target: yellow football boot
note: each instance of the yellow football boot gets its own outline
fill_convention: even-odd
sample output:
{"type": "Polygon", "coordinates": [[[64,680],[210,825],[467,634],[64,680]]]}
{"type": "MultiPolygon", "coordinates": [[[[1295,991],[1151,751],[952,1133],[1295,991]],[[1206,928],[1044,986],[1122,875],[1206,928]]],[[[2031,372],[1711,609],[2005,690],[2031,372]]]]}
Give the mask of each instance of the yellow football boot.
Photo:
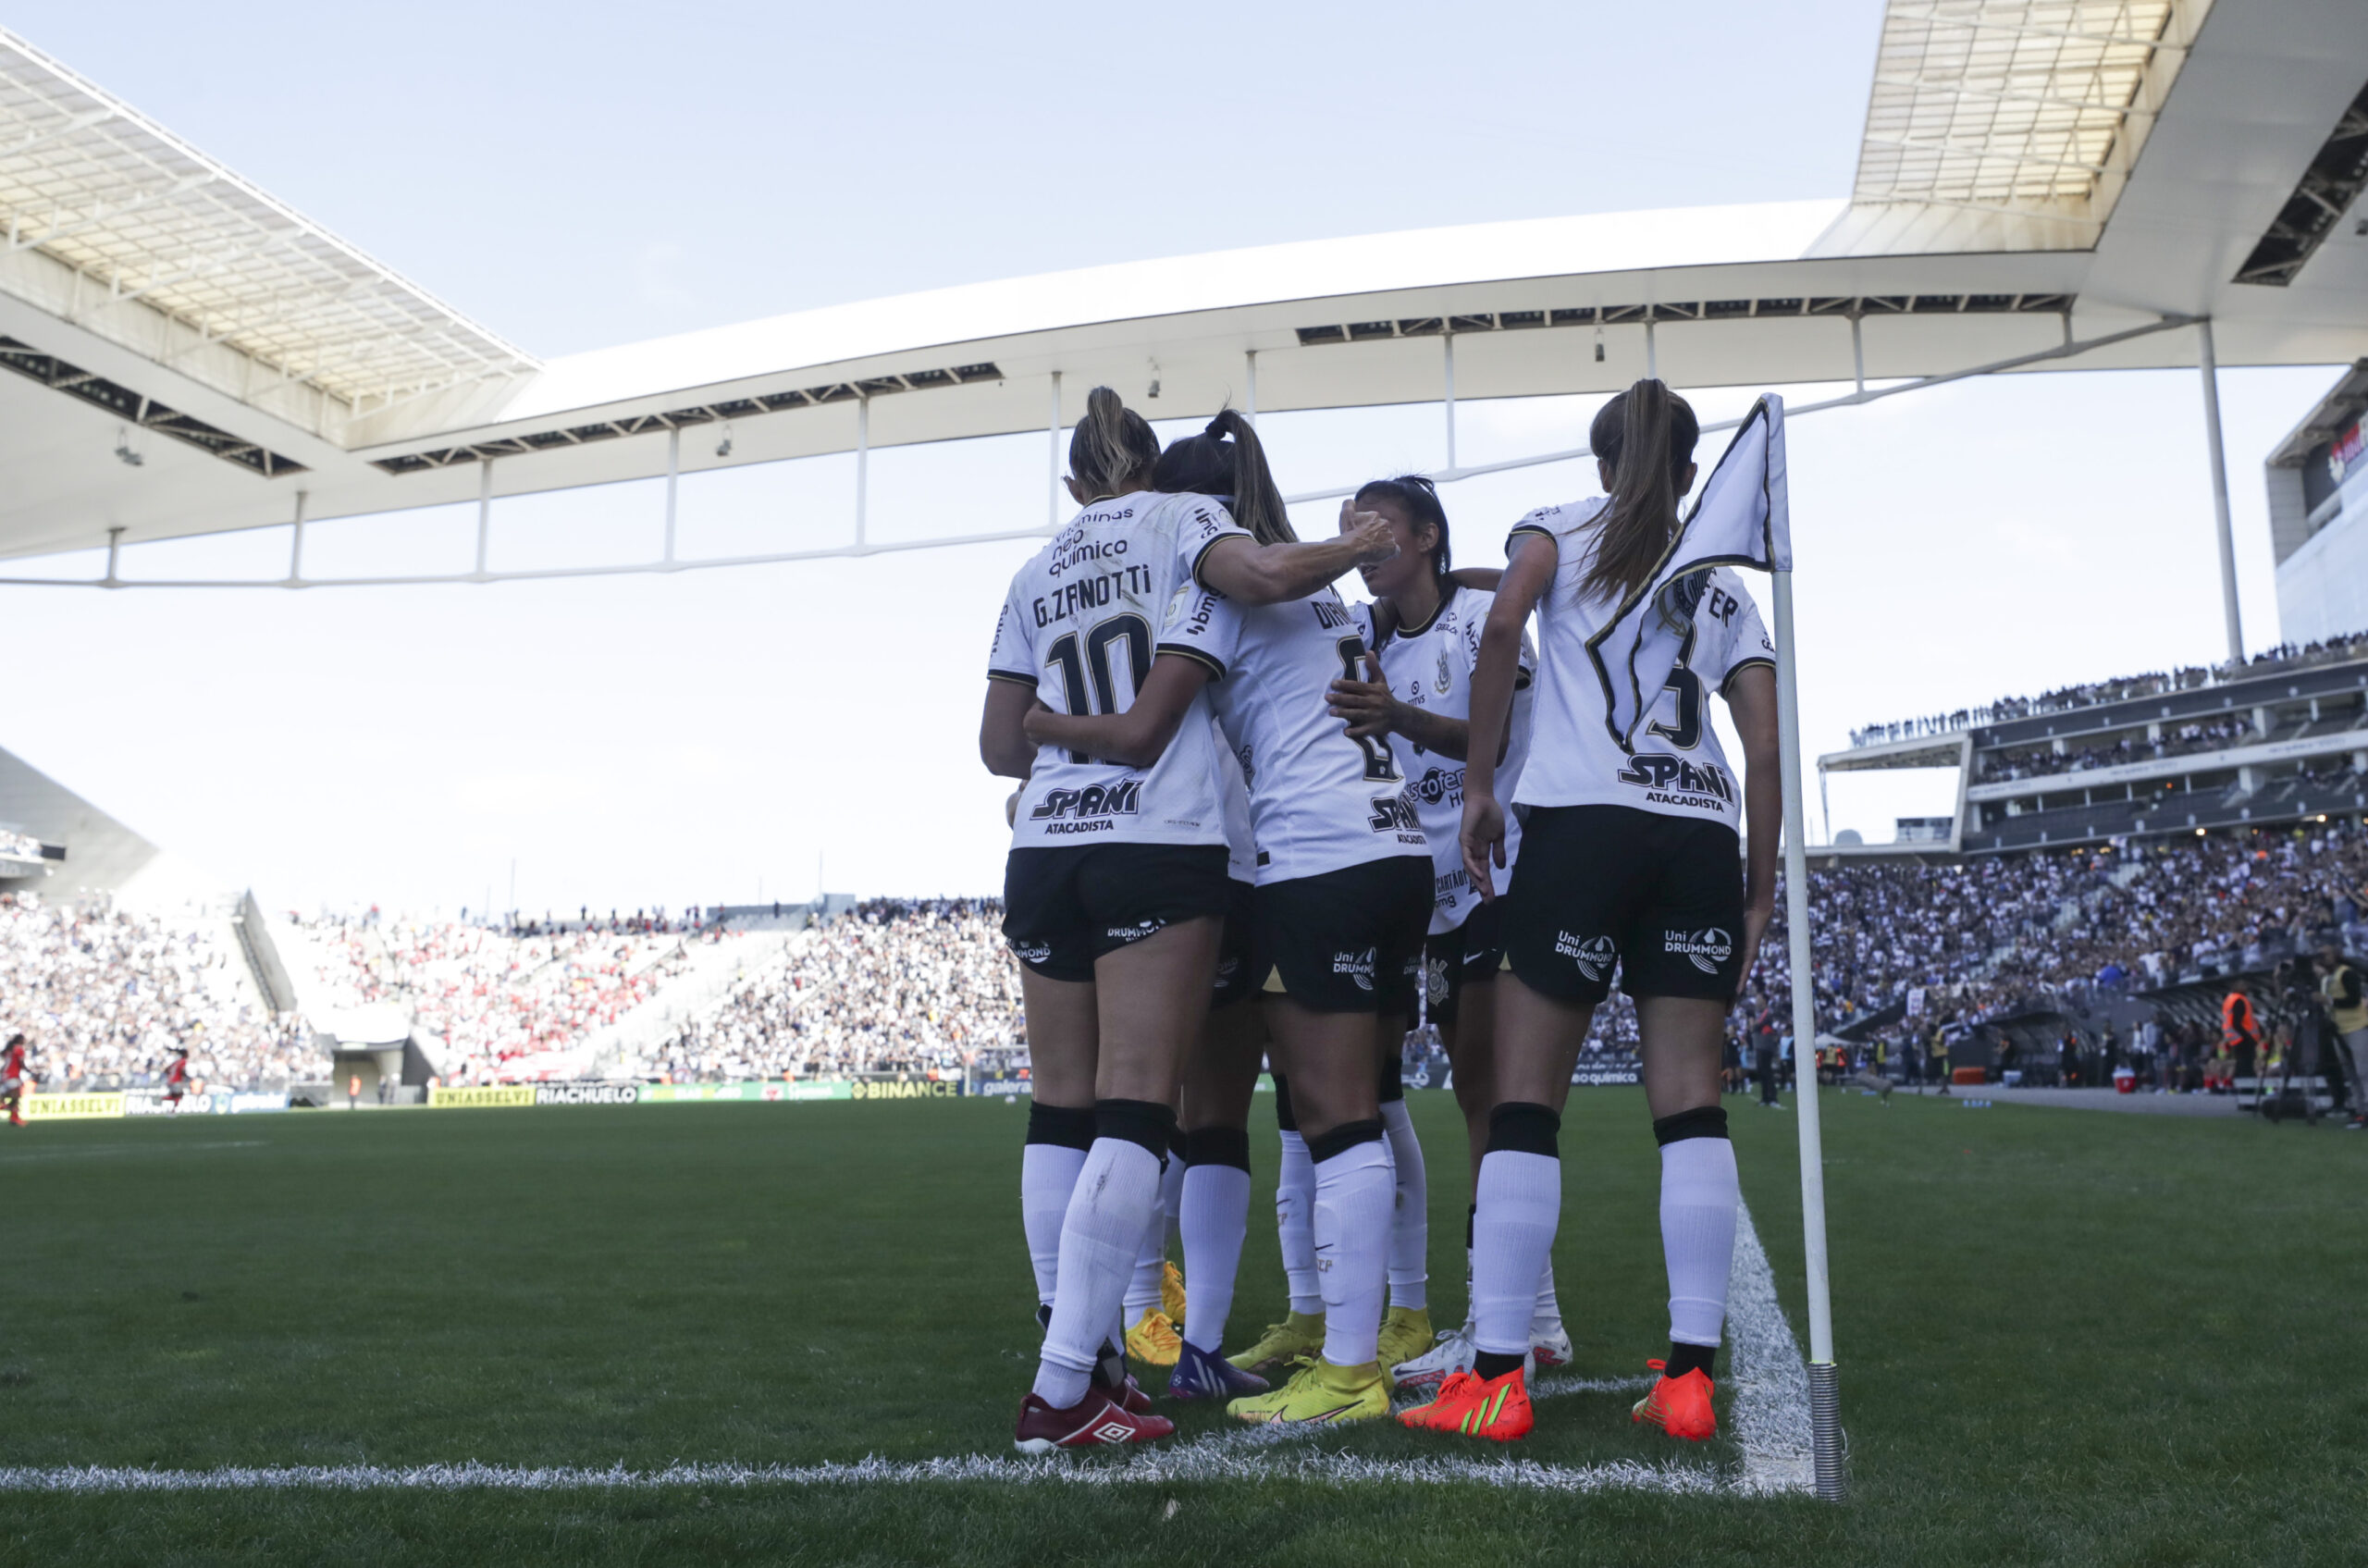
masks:
{"type": "Polygon", "coordinates": [[[1392,1368],[1421,1356],[1432,1347],[1436,1338],[1426,1308],[1392,1307],[1388,1310],[1379,1330],[1378,1350],[1379,1364],[1385,1368],[1392,1368]]]}
{"type": "Polygon", "coordinates": [[[1283,1322],[1267,1326],[1260,1340],[1246,1350],[1226,1358],[1240,1370],[1264,1375],[1269,1366],[1277,1366],[1301,1356],[1314,1356],[1319,1352],[1325,1337],[1325,1315],[1291,1312],[1283,1322]]]}
{"type": "Polygon", "coordinates": [[[1173,1367],[1178,1360],[1181,1349],[1181,1339],[1170,1319],[1157,1308],[1146,1309],[1142,1316],[1126,1334],[1126,1348],[1129,1357],[1150,1365],[1173,1367]]]}
{"type": "Polygon", "coordinates": [[[1162,1309],[1172,1324],[1180,1325],[1187,1320],[1187,1299],[1183,1277],[1173,1262],[1164,1262],[1161,1290],[1162,1309]]]}
{"type": "Polygon", "coordinates": [[[1227,1405],[1227,1414],[1252,1423],[1343,1423],[1388,1417],[1390,1413],[1390,1386],[1377,1361],[1352,1367],[1338,1367],[1318,1358],[1304,1362],[1283,1387],[1271,1392],[1235,1399],[1227,1405]]]}

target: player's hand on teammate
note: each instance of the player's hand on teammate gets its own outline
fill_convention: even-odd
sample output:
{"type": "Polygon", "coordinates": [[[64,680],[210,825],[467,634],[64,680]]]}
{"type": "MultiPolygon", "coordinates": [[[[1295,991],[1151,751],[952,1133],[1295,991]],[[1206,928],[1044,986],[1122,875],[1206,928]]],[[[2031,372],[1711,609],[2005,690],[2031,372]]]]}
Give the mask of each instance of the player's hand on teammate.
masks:
{"type": "Polygon", "coordinates": [[[1461,834],[1461,846],[1464,866],[1471,888],[1479,894],[1483,903],[1493,903],[1496,898],[1494,870],[1505,867],[1505,815],[1503,806],[1492,796],[1474,792],[1467,785],[1461,834]]]}
{"type": "Polygon", "coordinates": [[[1393,698],[1376,655],[1368,649],[1363,656],[1367,678],[1360,682],[1342,678],[1331,684],[1327,698],[1329,714],[1345,722],[1347,735],[1355,739],[1382,735],[1395,728],[1399,703],[1393,698]]]}
{"type": "Polygon", "coordinates": [[[1379,512],[1357,511],[1351,499],[1343,500],[1340,512],[1340,533],[1350,538],[1354,551],[1354,565],[1362,569],[1388,560],[1400,553],[1396,535],[1388,520],[1379,512]]]}

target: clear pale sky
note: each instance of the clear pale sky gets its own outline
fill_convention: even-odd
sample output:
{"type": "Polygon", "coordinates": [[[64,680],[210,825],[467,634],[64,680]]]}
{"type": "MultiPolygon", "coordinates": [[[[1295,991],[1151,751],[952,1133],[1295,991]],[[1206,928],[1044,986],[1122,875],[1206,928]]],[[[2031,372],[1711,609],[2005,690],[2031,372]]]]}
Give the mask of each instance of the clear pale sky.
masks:
{"type": "MultiPolygon", "coordinates": [[[[408,5],[398,15],[290,3],[184,8],[131,1],[17,19],[28,39],[503,335],[545,356],[907,290],[1209,249],[1504,218],[1847,194],[1881,11],[1877,3],[1288,6],[1201,14],[1100,6],[708,6],[672,16],[605,4],[408,5]]],[[[1027,547],[1012,545],[672,576],[440,588],[168,594],[0,588],[0,613],[21,652],[0,742],[150,836],[276,903],[455,907],[516,899],[526,910],[808,896],[818,883],[863,893],[990,893],[1000,885],[1002,794],[974,754],[981,664],[1003,585],[1027,547]]],[[[2212,511],[2194,374],[2068,374],[1965,384],[1800,421],[1791,433],[1807,750],[1838,749],[1851,726],[2220,653],[2212,511]]],[[[1041,437],[874,455],[875,532],[944,533],[940,518],[1041,507],[1041,437]]],[[[2260,460],[2334,377],[2308,368],[2222,376],[2248,639],[2277,640],[2260,460]]],[[[1287,490],[1444,461],[1437,406],[1262,419],[1287,490]]],[[[1462,562],[1492,562],[1521,512],[1595,488],[1568,464],[1465,482],[1448,494],[1462,562]]],[[[654,525],[614,495],[551,504],[500,543],[511,562],[632,548],[654,525]]],[[[1595,399],[1462,405],[1458,455],[1475,463],[1578,442],[1595,399]]],[[[308,565],[461,562],[459,534],[373,522],[323,527],[308,565]]],[[[1835,782],[1832,825],[1888,840],[1892,817],[1949,809],[1944,779],[1835,782]]],[[[128,551],[126,573],[279,571],[287,546],[281,532],[128,551]]],[[[821,459],[796,475],[820,504],[851,507],[851,464],[821,459]]],[[[1739,411],[1745,391],[1697,394],[1706,419],[1739,411]]]]}

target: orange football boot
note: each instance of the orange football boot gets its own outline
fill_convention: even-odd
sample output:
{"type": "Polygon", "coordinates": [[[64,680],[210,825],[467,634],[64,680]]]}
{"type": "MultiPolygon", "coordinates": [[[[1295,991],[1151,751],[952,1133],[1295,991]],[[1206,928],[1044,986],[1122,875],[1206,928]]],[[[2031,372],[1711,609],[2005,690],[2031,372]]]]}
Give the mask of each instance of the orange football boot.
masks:
{"type": "Polygon", "coordinates": [[[1521,1439],[1533,1430],[1534,1414],[1522,1369],[1518,1367],[1486,1381],[1471,1371],[1458,1371],[1448,1376],[1431,1402],[1408,1409],[1400,1414],[1400,1424],[1408,1427],[1454,1433],[1502,1442],[1521,1439]]]}
{"type": "Polygon", "coordinates": [[[1691,1441],[1705,1441],[1716,1436],[1717,1422],[1712,1401],[1714,1384],[1708,1376],[1696,1368],[1675,1379],[1665,1375],[1666,1362],[1653,1359],[1646,1364],[1649,1369],[1662,1373],[1649,1394],[1632,1408],[1632,1422],[1657,1426],[1673,1437],[1691,1441]]]}

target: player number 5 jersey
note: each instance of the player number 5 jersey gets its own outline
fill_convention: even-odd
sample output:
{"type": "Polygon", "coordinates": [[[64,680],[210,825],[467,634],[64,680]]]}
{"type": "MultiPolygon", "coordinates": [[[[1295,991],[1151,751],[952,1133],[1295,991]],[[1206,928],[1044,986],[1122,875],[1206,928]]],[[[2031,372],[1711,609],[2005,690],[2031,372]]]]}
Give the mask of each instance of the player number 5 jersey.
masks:
{"type": "MultiPolygon", "coordinates": [[[[1200,496],[1138,492],[1089,506],[1015,575],[994,635],[988,676],[1028,685],[1047,707],[1079,716],[1127,712],[1158,652],[1158,630],[1180,587],[1190,586],[1207,550],[1229,536],[1249,537],[1216,501],[1200,496]]],[[[1147,770],[1042,746],[1017,808],[1012,841],[1015,848],[1120,842],[1198,845],[1227,842],[1219,791],[1220,756],[1203,699],[1199,698],[1162,758],[1147,770]]]]}
{"type": "Polygon", "coordinates": [[[1507,544],[1509,558],[1531,533],[1554,538],[1559,551],[1557,572],[1538,608],[1539,662],[1529,757],[1513,800],[1532,806],[1609,804],[1721,823],[1740,833],[1741,788],[1710,721],[1708,698],[1725,691],[1736,673],[1755,664],[1774,665],[1774,649],[1755,605],[1735,571],[1722,566],[1709,572],[1671,673],[1635,735],[1634,756],[1622,750],[1608,727],[1606,694],[1586,646],[1618,607],[1611,600],[1582,599],[1579,586],[1592,551],[1604,497],[1534,512],[1516,525],[1507,544]]]}

